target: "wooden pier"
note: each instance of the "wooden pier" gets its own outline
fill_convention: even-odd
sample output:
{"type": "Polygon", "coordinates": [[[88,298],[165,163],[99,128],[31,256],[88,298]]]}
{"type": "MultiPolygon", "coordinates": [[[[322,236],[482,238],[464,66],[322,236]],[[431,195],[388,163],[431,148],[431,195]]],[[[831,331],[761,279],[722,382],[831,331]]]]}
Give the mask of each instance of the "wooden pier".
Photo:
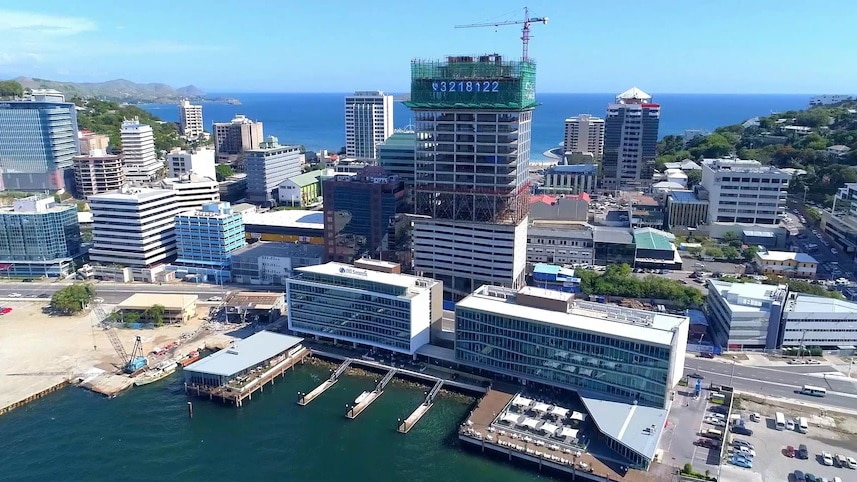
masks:
{"type": "Polygon", "coordinates": [[[346,413],[346,418],[351,419],[355,419],[361,413],[383,393],[384,389],[397,373],[397,369],[393,368],[392,367],[378,383],[373,391],[368,394],[365,399],[361,401],[354,406],[348,406],[346,413]]]}
{"type": "Polygon", "coordinates": [[[323,393],[337,382],[339,378],[351,364],[353,360],[349,358],[339,365],[336,370],[331,372],[330,378],[308,393],[304,393],[298,392],[299,398],[298,405],[305,406],[323,393]]]}
{"type": "Polygon", "coordinates": [[[424,402],[417,407],[405,420],[400,423],[397,430],[401,433],[405,434],[409,432],[428,411],[433,405],[433,400],[444,384],[444,380],[439,379],[432,388],[431,391],[427,392],[424,402]]]}
{"type": "Polygon", "coordinates": [[[193,394],[200,397],[208,396],[209,400],[218,399],[225,403],[231,403],[238,407],[243,406],[244,400],[252,400],[252,394],[257,390],[264,391],[264,386],[269,382],[273,385],[277,376],[284,376],[286,371],[302,361],[307,356],[311,353],[309,349],[303,348],[301,350],[271,368],[260,375],[258,377],[239,387],[228,385],[217,387],[194,385],[189,385],[185,382],[185,392],[193,394]]]}

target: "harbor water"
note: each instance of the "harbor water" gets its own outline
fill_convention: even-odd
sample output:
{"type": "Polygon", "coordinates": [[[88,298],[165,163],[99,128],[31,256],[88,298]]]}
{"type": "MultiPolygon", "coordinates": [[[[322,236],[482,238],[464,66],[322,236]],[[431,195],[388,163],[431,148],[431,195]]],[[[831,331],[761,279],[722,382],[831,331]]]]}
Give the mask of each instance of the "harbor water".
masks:
{"type": "Polygon", "coordinates": [[[328,367],[302,365],[256,394],[241,409],[185,395],[179,374],[110,399],[71,386],[0,417],[0,481],[162,481],[205,482],[228,481],[458,481],[495,480],[514,481],[554,480],[527,468],[521,468],[459,448],[456,430],[473,406],[474,399],[449,393],[439,397],[431,410],[407,436],[396,432],[397,418],[404,418],[422,401],[425,388],[392,382],[381,396],[355,420],[345,419],[346,404],[352,404],[357,396],[375,386],[372,377],[343,376],[338,383],[306,407],[297,406],[297,391],[308,392],[328,377],[328,367]],[[188,417],[186,401],[193,401],[193,418],[188,417]]]}

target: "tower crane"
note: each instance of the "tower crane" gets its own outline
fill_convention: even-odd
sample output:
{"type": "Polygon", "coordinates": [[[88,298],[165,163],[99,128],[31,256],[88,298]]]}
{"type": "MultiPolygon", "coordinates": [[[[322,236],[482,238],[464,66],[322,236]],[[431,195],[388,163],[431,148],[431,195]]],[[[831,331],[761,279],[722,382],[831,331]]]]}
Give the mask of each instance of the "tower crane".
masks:
{"type": "Polygon", "coordinates": [[[493,27],[508,25],[523,25],[521,38],[523,47],[523,55],[522,57],[524,61],[528,61],[528,46],[530,38],[530,25],[533,23],[538,23],[547,24],[549,19],[546,17],[530,17],[529,14],[528,8],[524,7],[524,20],[518,20],[472,24],[456,25],[455,28],[493,27]]]}
{"type": "MultiPolygon", "coordinates": [[[[105,326],[105,333],[123,364],[122,367],[124,372],[129,373],[133,373],[143,368],[148,364],[143,352],[141,337],[136,337],[134,346],[130,355],[126,351],[114,328],[110,326],[105,326]]],[[[104,323],[108,317],[100,303],[96,303],[93,308],[92,312],[98,324],[104,323]]]]}

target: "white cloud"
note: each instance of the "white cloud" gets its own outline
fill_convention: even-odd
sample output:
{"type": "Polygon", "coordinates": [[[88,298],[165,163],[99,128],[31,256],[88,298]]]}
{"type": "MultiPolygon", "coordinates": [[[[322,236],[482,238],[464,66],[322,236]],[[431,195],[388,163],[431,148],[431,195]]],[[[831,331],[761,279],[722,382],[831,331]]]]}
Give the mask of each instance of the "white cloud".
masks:
{"type": "Polygon", "coordinates": [[[75,35],[84,32],[96,30],[96,25],[92,20],[80,17],[60,16],[18,11],[0,10],[0,32],[15,35],[50,37],[75,35]]]}

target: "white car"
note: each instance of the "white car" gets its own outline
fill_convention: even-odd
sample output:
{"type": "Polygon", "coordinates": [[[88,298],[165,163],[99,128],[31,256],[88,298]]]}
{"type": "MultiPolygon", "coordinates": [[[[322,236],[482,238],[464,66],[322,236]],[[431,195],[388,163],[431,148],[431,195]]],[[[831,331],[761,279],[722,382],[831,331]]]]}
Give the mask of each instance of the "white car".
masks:
{"type": "Polygon", "coordinates": [[[94,298],[92,301],[95,303],[103,303],[104,301],[104,299],[102,298],[94,298]]]}
{"type": "Polygon", "coordinates": [[[217,302],[222,301],[223,298],[218,296],[212,296],[207,299],[207,301],[213,302],[217,302]]]}
{"type": "Polygon", "coordinates": [[[854,457],[847,456],[845,460],[848,467],[848,468],[853,469],[857,469],[857,459],[856,461],[854,457]]]}
{"type": "Polygon", "coordinates": [[[19,298],[23,296],[22,294],[18,293],[12,293],[8,295],[11,298],[19,298]]]}
{"type": "Polygon", "coordinates": [[[795,428],[795,424],[793,420],[787,420],[786,425],[787,430],[789,431],[793,431],[795,428]]]}
{"type": "Polygon", "coordinates": [[[739,446],[735,448],[735,452],[750,457],[755,457],[755,450],[750,448],[746,446],[739,446]]]}
{"type": "Polygon", "coordinates": [[[821,455],[823,464],[827,466],[833,466],[833,459],[832,455],[828,452],[822,452],[821,455]]]}

